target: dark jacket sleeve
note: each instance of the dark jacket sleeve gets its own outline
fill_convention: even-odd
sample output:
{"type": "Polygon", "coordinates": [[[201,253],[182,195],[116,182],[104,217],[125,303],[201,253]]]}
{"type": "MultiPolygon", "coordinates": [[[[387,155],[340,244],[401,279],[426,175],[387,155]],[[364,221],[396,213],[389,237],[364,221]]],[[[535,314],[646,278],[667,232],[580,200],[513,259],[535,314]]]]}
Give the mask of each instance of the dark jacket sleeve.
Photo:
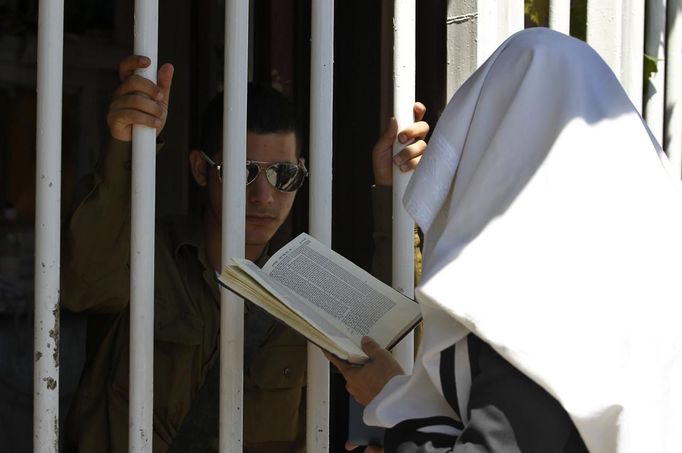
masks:
{"type": "MultiPolygon", "coordinates": [[[[510,364],[485,343],[473,335],[469,335],[469,350],[472,372],[472,383],[468,411],[469,420],[458,437],[424,432],[426,427],[446,424],[429,420],[409,420],[387,430],[385,437],[385,453],[569,453],[588,452],[568,415],[558,402],[543,389],[510,364]]],[[[441,368],[441,380],[454,382],[454,375],[445,376],[441,368]]],[[[441,361],[446,354],[454,353],[454,347],[441,353],[441,361]]]]}
{"type": "Polygon", "coordinates": [[[62,283],[61,300],[64,307],[75,312],[86,311],[105,313],[119,312],[126,308],[129,302],[129,292],[130,218],[131,174],[130,170],[131,144],[112,139],[101,159],[94,180],[94,186],[77,208],[69,220],[65,234],[65,257],[62,269],[62,283]]]}

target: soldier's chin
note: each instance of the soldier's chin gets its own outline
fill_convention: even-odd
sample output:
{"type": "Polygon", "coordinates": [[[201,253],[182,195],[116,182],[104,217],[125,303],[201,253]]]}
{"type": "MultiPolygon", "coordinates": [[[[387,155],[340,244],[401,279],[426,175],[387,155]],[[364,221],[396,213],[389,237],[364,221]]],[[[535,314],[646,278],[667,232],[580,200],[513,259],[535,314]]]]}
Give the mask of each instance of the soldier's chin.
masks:
{"type": "Polygon", "coordinates": [[[275,230],[270,228],[256,227],[250,227],[252,228],[247,227],[250,231],[246,231],[246,244],[254,246],[259,245],[266,245],[270,240],[274,234],[275,230]]]}

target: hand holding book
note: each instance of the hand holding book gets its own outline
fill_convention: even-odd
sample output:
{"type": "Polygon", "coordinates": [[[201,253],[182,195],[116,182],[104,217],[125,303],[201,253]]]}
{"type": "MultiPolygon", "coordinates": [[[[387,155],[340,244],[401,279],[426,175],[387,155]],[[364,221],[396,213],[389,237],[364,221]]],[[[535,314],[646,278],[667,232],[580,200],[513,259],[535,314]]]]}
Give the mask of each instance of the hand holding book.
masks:
{"type": "Polygon", "coordinates": [[[325,356],[339,370],[346,380],[346,388],[359,404],[365,406],[382,390],[386,383],[396,376],[405,374],[397,360],[393,358],[390,352],[384,349],[370,337],[364,336],[362,340],[362,348],[369,359],[361,366],[345,362],[326,352],[325,356]]]}
{"type": "Polygon", "coordinates": [[[268,261],[262,270],[248,260],[234,258],[218,277],[219,283],[259,306],[305,336],[312,342],[343,360],[355,363],[364,363],[368,358],[361,345],[363,336],[372,336],[380,348],[389,349],[421,321],[421,314],[417,304],[392,288],[382,283],[348,260],[337,254],[308,235],[303,233],[286,245],[268,261]]]}

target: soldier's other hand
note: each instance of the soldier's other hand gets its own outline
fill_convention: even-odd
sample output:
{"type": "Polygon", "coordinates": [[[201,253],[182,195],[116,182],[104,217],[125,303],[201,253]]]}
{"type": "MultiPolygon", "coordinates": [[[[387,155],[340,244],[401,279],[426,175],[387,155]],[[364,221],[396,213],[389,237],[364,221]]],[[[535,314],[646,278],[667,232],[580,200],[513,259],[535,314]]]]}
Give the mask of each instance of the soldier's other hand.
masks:
{"type": "Polygon", "coordinates": [[[427,147],[425,139],[429,131],[429,124],[422,120],[427,109],[422,103],[416,102],[413,107],[414,117],[414,122],[398,133],[398,126],[395,118],[391,118],[387,127],[375,145],[372,151],[373,168],[375,184],[379,186],[391,186],[393,181],[392,164],[398,165],[401,171],[405,172],[413,170],[418,164],[427,147]],[[406,145],[400,152],[393,156],[393,145],[397,136],[399,143],[406,145]]]}
{"type": "Polygon", "coordinates": [[[119,64],[118,72],[121,83],[118,88],[114,91],[107,116],[107,121],[112,137],[122,141],[132,141],[132,126],[137,124],[155,128],[158,134],[162,131],[167,118],[170,93],[174,69],[172,65],[168,63],[162,65],[158,70],[156,84],[141,76],[135,74],[135,70],[148,67],[151,62],[148,57],[136,55],[131,55],[122,60],[119,64]]]}

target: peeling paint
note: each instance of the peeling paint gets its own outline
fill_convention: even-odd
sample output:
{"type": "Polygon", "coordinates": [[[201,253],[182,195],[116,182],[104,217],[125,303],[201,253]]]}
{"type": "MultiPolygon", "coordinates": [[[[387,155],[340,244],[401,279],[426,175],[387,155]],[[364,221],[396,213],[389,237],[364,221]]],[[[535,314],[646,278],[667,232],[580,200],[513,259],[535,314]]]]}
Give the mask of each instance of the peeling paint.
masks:
{"type": "Polygon", "coordinates": [[[42,353],[39,351],[37,351],[35,355],[35,361],[38,362],[42,356],[42,353]]]}
{"type": "Polygon", "coordinates": [[[145,429],[140,428],[139,431],[139,435],[140,439],[144,446],[149,444],[149,440],[147,435],[144,430],[145,429]]]}
{"type": "Polygon", "coordinates": [[[57,386],[57,381],[51,377],[46,377],[48,378],[43,378],[43,381],[47,383],[46,384],[47,389],[52,390],[54,390],[57,386]]]}
{"type": "Polygon", "coordinates": [[[59,422],[58,417],[54,417],[53,420],[54,440],[53,451],[58,453],[59,449],[59,422]]]}
{"type": "Polygon", "coordinates": [[[52,328],[49,332],[49,336],[53,339],[55,344],[55,348],[53,354],[54,367],[59,368],[59,341],[60,325],[59,308],[57,304],[52,311],[54,322],[53,330],[52,328]]]}

